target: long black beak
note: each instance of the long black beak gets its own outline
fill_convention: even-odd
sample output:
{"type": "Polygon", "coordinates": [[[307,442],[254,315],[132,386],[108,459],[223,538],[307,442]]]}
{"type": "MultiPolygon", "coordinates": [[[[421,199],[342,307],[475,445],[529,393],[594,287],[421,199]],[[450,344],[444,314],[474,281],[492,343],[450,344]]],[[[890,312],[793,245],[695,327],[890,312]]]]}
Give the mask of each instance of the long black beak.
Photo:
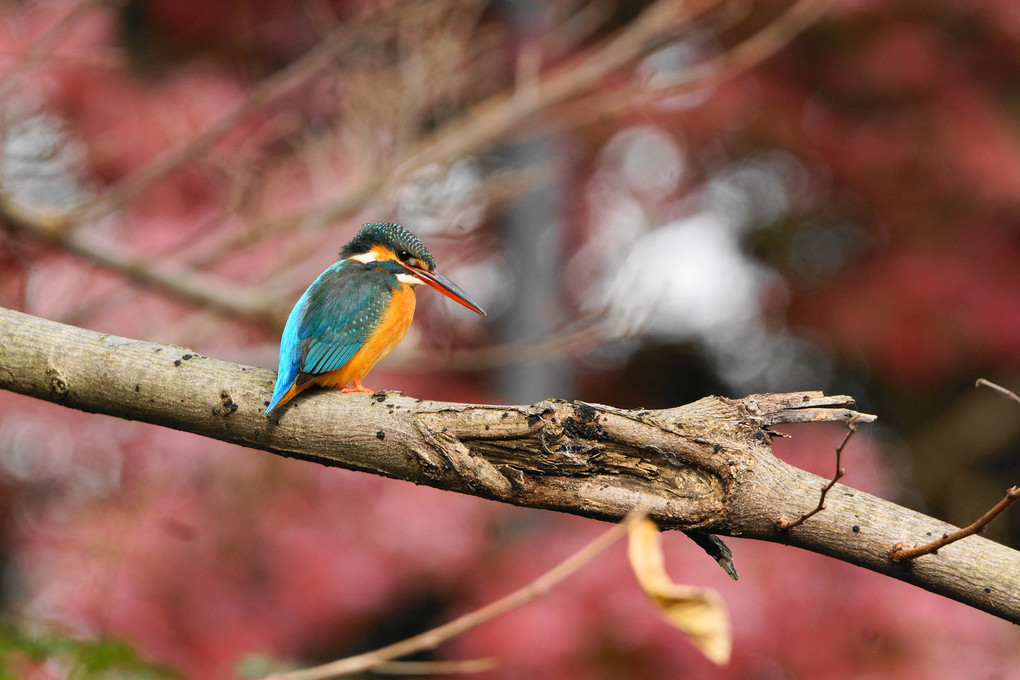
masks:
{"type": "Polygon", "coordinates": [[[448,278],[437,271],[429,272],[421,269],[409,267],[405,265],[405,269],[437,291],[482,316],[486,316],[486,312],[470,298],[468,294],[448,278]]]}

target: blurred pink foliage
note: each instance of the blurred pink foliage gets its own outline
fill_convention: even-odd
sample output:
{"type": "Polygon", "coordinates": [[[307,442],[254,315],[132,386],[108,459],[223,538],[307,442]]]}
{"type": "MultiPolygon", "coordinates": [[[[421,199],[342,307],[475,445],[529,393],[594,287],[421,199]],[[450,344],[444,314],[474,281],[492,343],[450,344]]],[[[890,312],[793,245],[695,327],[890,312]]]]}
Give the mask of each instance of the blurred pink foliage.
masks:
{"type": "Polygon", "coordinates": [[[760,116],[749,126],[764,144],[775,143],[823,166],[831,178],[825,202],[868,227],[874,245],[830,284],[792,291],[789,322],[813,327],[844,356],[865,359],[880,379],[899,384],[930,384],[1020,361],[1017,263],[1020,251],[1015,229],[1020,209],[1020,140],[1016,125],[1018,12],[1009,2],[965,8],[939,2],[920,11],[909,3],[875,2],[860,11],[841,13],[837,21],[800,49],[784,51],[756,75],[755,103],[770,114],[760,116]]]}

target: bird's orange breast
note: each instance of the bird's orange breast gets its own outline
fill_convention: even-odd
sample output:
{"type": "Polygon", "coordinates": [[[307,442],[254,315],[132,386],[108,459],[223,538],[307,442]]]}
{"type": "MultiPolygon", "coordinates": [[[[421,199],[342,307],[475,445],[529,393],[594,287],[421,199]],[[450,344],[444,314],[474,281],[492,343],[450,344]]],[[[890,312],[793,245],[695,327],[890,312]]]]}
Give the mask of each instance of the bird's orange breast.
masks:
{"type": "Polygon", "coordinates": [[[364,378],[377,362],[393,350],[404,339],[412,320],[416,303],[416,297],[412,287],[401,283],[393,292],[386,312],[364,345],[341,368],[316,378],[313,382],[320,385],[341,387],[350,383],[355,379],[360,380],[364,378]]]}

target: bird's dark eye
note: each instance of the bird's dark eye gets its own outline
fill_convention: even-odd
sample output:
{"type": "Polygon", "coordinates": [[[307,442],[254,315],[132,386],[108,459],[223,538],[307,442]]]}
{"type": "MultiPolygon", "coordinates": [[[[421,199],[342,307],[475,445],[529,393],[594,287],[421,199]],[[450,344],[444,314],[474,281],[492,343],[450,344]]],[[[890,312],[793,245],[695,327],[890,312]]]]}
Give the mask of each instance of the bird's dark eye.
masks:
{"type": "Polygon", "coordinates": [[[405,250],[397,250],[397,256],[401,262],[407,262],[410,260],[411,256],[409,252],[405,250]]]}

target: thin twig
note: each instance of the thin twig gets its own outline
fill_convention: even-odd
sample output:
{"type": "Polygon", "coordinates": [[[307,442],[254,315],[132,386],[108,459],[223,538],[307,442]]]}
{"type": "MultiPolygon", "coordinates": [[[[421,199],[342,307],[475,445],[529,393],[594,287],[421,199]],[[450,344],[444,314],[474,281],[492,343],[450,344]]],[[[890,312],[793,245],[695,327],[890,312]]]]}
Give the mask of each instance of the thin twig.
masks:
{"type": "Polygon", "coordinates": [[[514,592],[492,603],[441,626],[404,640],[373,651],[314,667],[269,676],[264,680],[318,680],[361,672],[375,667],[382,663],[424,650],[432,648],[489,620],[514,609],[546,593],[556,584],[587,563],[627,533],[624,524],[618,524],[602,534],[573,555],[530,583],[514,592]]]}
{"type": "Polygon", "coordinates": [[[976,381],[976,386],[985,386],[990,388],[1008,398],[1020,404],[1020,396],[1010,390],[983,378],[981,378],[976,381]]]}
{"type": "Polygon", "coordinates": [[[1020,497],[1020,486],[1013,486],[1007,492],[1003,499],[973,523],[957,531],[944,533],[940,538],[922,545],[910,547],[903,543],[896,544],[890,551],[890,559],[901,562],[910,561],[927,554],[936,554],[942,547],[972,535],[982,532],[989,523],[1020,497]]]}
{"type": "Polygon", "coordinates": [[[807,513],[802,514],[799,518],[791,522],[781,517],[776,523],[781,530],[789,530],[804,523],[805,521],[825,508],[825,500],[828,493],[845,474],[845,470],[840,463],[843,451],[848,442],[857,430],[856,420],[852,420],[847,423],[848,430],[842,442],[835,450],[836,458],[836,471],[832,478],[821,490],[819,502],[816,507],[807,513]]]}
{"type": "Polygon", "coordinates": [[[651,86],[646,81],[636,82],[616,91],[612,97],[600,96],[596,102],[592,97],[575,101],[559,111],[556,118],[543,121],[554,130],[561,131],[572,129],[635,109],[719,84],[751,69],[781,50],[796,37],[823,16],[832,0],[801,0],[754,35],[704,63],[693,66],[665,82],[658,81],[651,86]]]}
{"type": "Polygon", "coordinates": [[[376,674],[405,675],[431,675],[466,674],[490,671],[496,668],[498,662],[493,658],[483,658],[470,660],[406,662],[395,661],[383,663],[373,667],[372,672],[376,674]]]}
{"type": "Polygon", "coordinates": [[[783,49],[796,37],[824,15],[833,0],[799,0],[776,19],[744,41],[727,50],[716,58],[689,71],[662,88],[646,89],[645,95],[657,99],[678,93],[670,90],[670,86],[686,91],[693,82],[700,81],[701,87],[730,78],[759,64],[783,49]]]}

